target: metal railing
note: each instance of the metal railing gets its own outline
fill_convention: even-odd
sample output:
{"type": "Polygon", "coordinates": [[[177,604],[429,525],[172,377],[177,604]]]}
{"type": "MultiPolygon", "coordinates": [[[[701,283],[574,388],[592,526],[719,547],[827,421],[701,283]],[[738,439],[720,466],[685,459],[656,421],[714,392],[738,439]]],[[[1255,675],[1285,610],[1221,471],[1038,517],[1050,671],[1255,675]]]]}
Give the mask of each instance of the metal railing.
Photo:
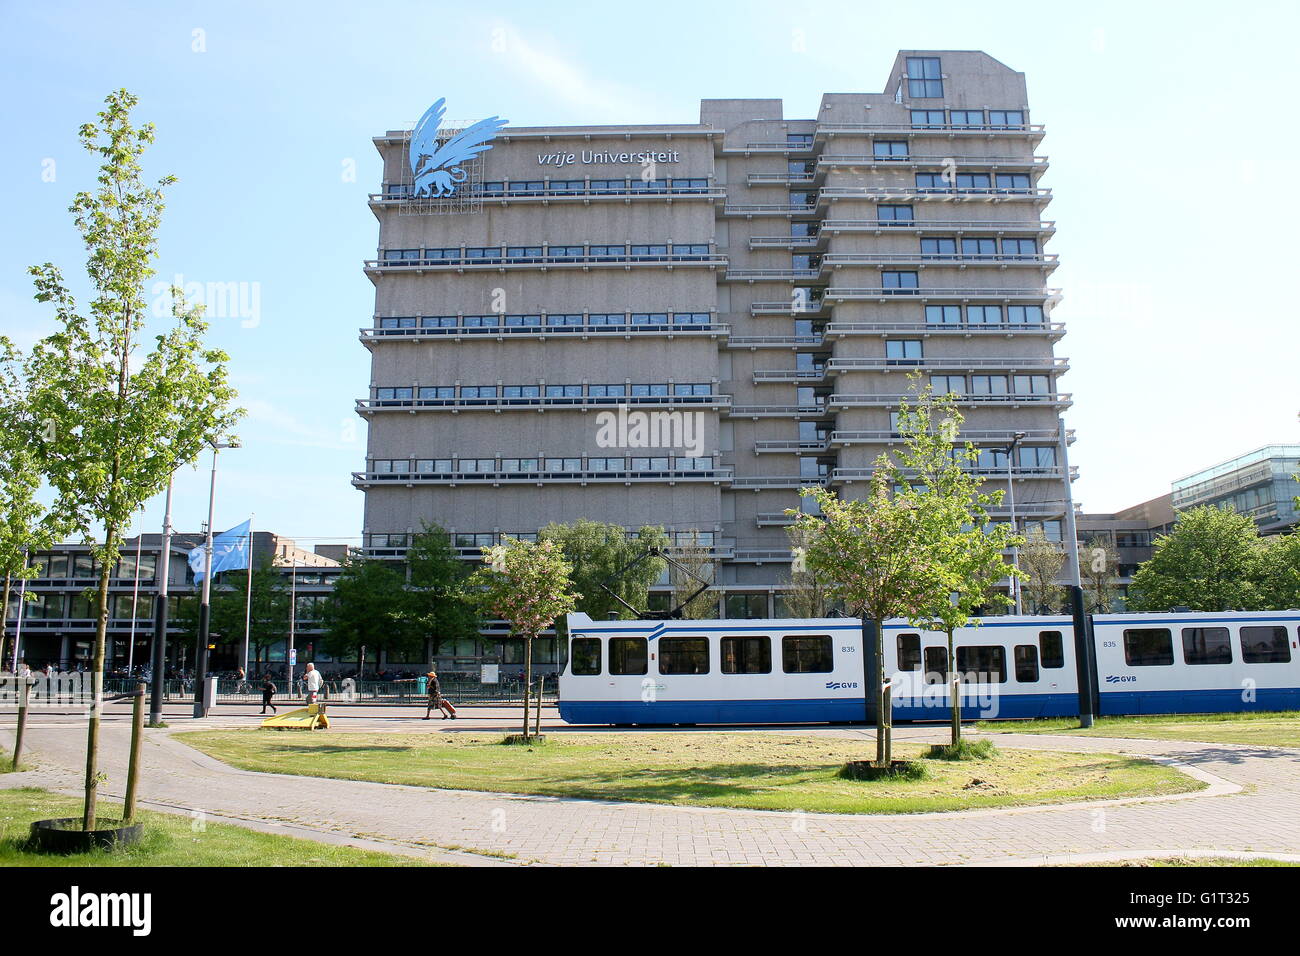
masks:
{"type": "MultiPolygon", "coordinates": [[[[327,679],[322,686],[320,699],[327,702],[372,705],[424,705],[428,695],[420,691],[420,683],[415,680],[387,681],[355,681],[327,679]]],[[[479,681],[441,681],[442,695],[454,703],[513,704],[522,702],[522,682],[517,678],[507,678],[496,684],[486,684],[479,681]]],[[[261,681],[218,679],[216,701],[220,704],[260,704],[262,699],[261,681]]],[[[293,688],[287,687],[283,679],[273,681],[277,689],[271,700],[278,706],[305,702],[306,682],[296,677],[293,688]]],[[[195,692],[194,680],[171,679],[164,682],[165,701],[192,700],[195,692]]],[[[105,698],[129,696],[140,678],[106,678],[104,682],[105,698]]],[[[535,694],[540,685],[542,703],[554,703],[558,694],[557,677],[548,675],[533,677],[535,694]]],[[[51,696],[51,702],[81,703],[89,701],[89,680],[77,692],[54,690],[51,696]]]]}

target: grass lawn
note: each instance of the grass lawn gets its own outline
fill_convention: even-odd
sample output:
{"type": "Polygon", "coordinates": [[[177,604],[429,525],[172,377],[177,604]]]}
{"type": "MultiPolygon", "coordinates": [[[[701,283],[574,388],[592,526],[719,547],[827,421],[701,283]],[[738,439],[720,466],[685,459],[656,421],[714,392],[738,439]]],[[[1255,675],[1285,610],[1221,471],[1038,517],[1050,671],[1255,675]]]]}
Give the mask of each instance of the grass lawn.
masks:
{"type": "MultiPolygon", "coordinates": [[[[1012,806],[1183,792],[1199,789],[1204,785],[1160,764],[1112,755],[1017,751],[1003,752],[989,760],[955,761],[925,760],[929,779],[862,782],[836,776],[846,761],[874,756],[874,745],[862,741],[749,733],[552,734],[545,744],[534,748],[500,745],[501,735],[426,733],[379,734],[335,733],[291,736],[258,730],[183,732],[177,739],[237,767],[252,770],[443,788],[693,805],[810,812],[901,813],[1012,806]]],[[[896,746],[896,756],[918,757],[923,747],[896,746]]]]}
{"type": "MultiPolygon", "coordinates": [[[[30,824],[36,820],[81,815],[82,800],[32,788],[0,790],[0,866],[83,867],[193,866],[250,867],[259,866],[422,866],[422,860],[331,845],[285,836],[257,832],[229,824],[207,822],[196,832],[189,817],[145,812],[139,818],[148,825],[143,840],[136,846],[62,856],[26,852],[23,847],[30,833],[30,824]]],[[[107,818],[121,814],[121,806],[101,802],[100,816],[107,818]]]]}
{"type": "Polygon", "coordinates": [[[1176,740],[1286,747],[1300,747],[1300,711],[1136,717],[1097,717],[1092,729],[1079,729],[1077,718],[1067,718],[1006,722],[979,722],[976,727],[983,733],[1065,733],[1074,735],[1176,740]]]}

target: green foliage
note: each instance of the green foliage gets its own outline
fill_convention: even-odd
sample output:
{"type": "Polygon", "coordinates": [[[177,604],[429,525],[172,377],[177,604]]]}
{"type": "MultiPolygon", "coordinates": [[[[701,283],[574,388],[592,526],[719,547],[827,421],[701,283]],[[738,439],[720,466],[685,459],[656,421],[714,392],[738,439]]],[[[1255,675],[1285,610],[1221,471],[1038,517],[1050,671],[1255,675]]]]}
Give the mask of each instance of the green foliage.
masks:
{"type": "Polygon", "coordinates": [[[576,608],[577,603],[584,595],[575,592],[571,576],[573,570],[560,545],[554,540],[527,541],[507,538],[504,544],[481,549],[488,567],[480,568],[468,579],[477,603],[485,612],[510,624],[510,635],[531,640],[576,608]]]}
{"type": "MultiPolygon", "coordinates": [[[[247,612],[250,655],[253,663],[262,661],[262,651],[287,638],[289,629],[290,588],[270,558],[265,558],[253,567],[251,607],[249,603],[249,576],[247,570],[235,570],[219,574],[214,580],[210,598],[210,633],[242,646],[247,612]]],[[[177,621],[189,639],[195,640],[198,630],[198,599],[193,596],[185,596],[178,604],[177,621]]]]}
{"type": "Polygon", "coordinates": [[[626,602],[639,610],[647,608],[649,588],[660,578],[666,565],[662,559],[650,558],[612,578],[618,572],[650,548],[667,549],[670,541],[663,528],[658,526],[641,527],[634,538],[629,536],[620,525],[581,519],[573,524],[550,524],[539,531],[539,539],[552,541],[559,545],[572,568],[571,577],[573,585],[582,595],[575,609],[587,614],[594,620],[608,619],[611,612],[618,612],[621,618],[633,616],[601,586],[601,582],[626,602]]]}
{"type": "Polygon", "coordinates": [[[478,636],[479,617],[474,602],[464,588],[471,572],[465,562],[455,555],[446,531],[439,526],[424,522],[420,533],[414,535],[407,557],[409,579],[407,601],[411,623],[430,642],[434,653],[442,642],[478,636]]]}
{"type": "Polygon", "coordinates": [[[323,644],[326,651],[337,658],[358,660],[360,668],[364,668],[367,651],[402,655],[419,649],[423,635],[417,624],[401,566],[379,559],[357,559],[346,562],[329,597],[322,605],[323,644]]]}
{"type": "Polygon", "coordinates": [[[1261,609],[1273,610],[1290,609],[1300,609],[1300,533],[1294,532],[1265,539],[1262,544],[1259,565],[1260,572],[1259,593],[1261,609]]]}
{"type": "MultiPolygon", "coordinates": [[[[139,354],[148,314],[144,285],[153,275],[165,187],[174,181],[167,176],[151,187],[143,181],[140,158],[154,137],[152,126],[134,127],[129,114],[138,99],[124,90],[109,94],[97,121],[80,128],[82,147],[101,158],[96,191],[77,193],[70,209],[87,251],[86,271],[94,292],[87,315],[80,313],[59,269],[49,262],[31,268],[37,301],[54,305],[58,331],[35,344],[28,362],[30,419],[42,425],[32,435],[33,451],[54,494],[54,512],[89,541],[103,528],[103,543],[94,549],[100,565],[99,610],[92,670],[96,700],[102,690],[109,573],[118,560],[123,533],[135,512],[150,498],[162,491],[175,468],[194,460],[207,441],[226,436],[241,413],[230,408],[235,392],[228,382],[225,353],[204,346],[205,322],[173,289],[172,326],[156,336],[151,351],[139,354]]],[[[85,827],[92,828],[95,818],[99,712],[96,707],[88,720],[85,827]]]]}
{"type": "Polygon", "coordinates": [[[717,562],[710,545],[701,542],[698,532],[692,532],[685,542],[679,537],[673,555],[674,559],[680,567],[670,567],[671,599],[675,607],[679,606],[682,618],[692,620],[713,619],[717,617],[720,598],[718,590],[708,589],[696,594],[703,582],[713,583],[716,579],[717,562]]]}
{"type": "Polygon", "coordinates": [[[1275,588],[1264,587],[1262,580],[1266,565],[1256,525],[1250,517],[1223,508],[1202,506],[1180,513],[1172,533],[1157,538],[1152,558],[1140,566],[1134,577],[1128,605],[1133,611],[1166,611],[1175,606],[1184,606],[1197,611],[1249,610],[1265,608],[1265,591],[1284,591],[1285,579],[1275,588]]]}
{"type": "Polygon", "coordinates": [[[1067,560],[1063,546],[1048,539],[1041,528],[1033,528],[1025,537],[1019,553],[1019,563],[1023,576],[1026,601],[1024,609],[1027,613],[1039,613],[1059,607],[1064,601],[1065,590],[1057,582],[1067,560]]]}
{"type": "MultiPolygon", "coordinates": [[[[905,617],[917,627],[938,627],[949,632],[967,623],[976,606],[1006,601],[992,590],[998,580],[1012,573],[1001,554],[1019,540],[1008,526],[989,524],[987,508],[1000,502],[1000,493],[981,492],[982,479],[961,466],[973,463],[979,454],[969,443],[954,450],[962,419],[952,396],[937,397],[914,376],[911,387],[916,403],[901,402],[897,428],[904,441],[894,455],[879,455],[865,499],[846,500],[823,488],[805,488],[802,494],[816,498],[820,515],[789,510],[796,533],[807,543],[796,556],[826,587],[832,600],[841,600],[856,615],[876,623],[875,688],[883,687],[883,622],[890,617],[905,617]]],[[[883,691],[877,690],[877,765],[887,766],[889,756],[885,744],[883,691]]]]}
{"type": "Polygon", "coordinates": [[[1080,551],[1080,578],[1087,597],[1089,610],[1095,613],[1110,613],[1119,594],[1113,580],[1118,576],[1119,556],[1104,537],[1094,536],[1080,551]]]}

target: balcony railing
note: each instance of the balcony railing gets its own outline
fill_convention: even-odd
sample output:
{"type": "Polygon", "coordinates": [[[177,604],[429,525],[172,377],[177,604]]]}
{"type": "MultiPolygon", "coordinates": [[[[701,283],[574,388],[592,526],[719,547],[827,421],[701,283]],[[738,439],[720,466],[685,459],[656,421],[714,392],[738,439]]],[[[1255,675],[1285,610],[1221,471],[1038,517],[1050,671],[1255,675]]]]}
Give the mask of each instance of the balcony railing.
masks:
{"type": "MultiPolygon", "coordinates": [[[[980,395],[960,394],[954,399],[958,405],[1019,407],[1027,405],[1055,408],[1066,408],[1072,404],[1070,393],[1014,393],[1010,394],[980,395]]],[[[830,394],[828,404],[832,409],[850,407],[878,407],[895,408],[903,401],[914,401],[915,396],[899,394],[846,394],[830,394]]]]}
{"type": "Polygon", "coordinates": [[[1019,254],[898,253],[887,254],[866,253],[836,253],[823,255],[817,268],[761,269],[728,269],[725,274],[726,281],[791,281],[816,279],[827,271],[846,266],[871,266],[892,265],[913,266],[921,268],[952,265],[962,269],[972,266],[995,266],[1002,270],[1012,266],[1039,268],[1045,272],[1053,271],[1058,265],[1058,255],[1041,253],[1019,254]]]}
{"type": "Polygon", "coordinates": [[[821,222],[819,234],[860,231],[880,232],[910,230],[925,231],[932,230],[945,233],[969,231],[1002,233],[1007,232],[1050,234],[1055,232],[1055,221],[1035,220],[928,220],[828,219],[821,222]]]}
{"type": "MultiPolygon", "coordinates": [[[[558,201],[605,199],[656,199],[699,198],[716,199],[725,198],[725,189],[719,186],[670,182],[666,185],[657,185],[653,188],[639,180],[628,180],[621,186],[592,184],[589,180],[575,186],[574,181],[506,183],[503,188],[482,190],[472,194],[473,200],[506,204],[521,201],[547,203],[558,201]]],[[[422,201],[408,192],[401,192],[401,184],[385,184],[383,192],[369,194],[369,202],[376,206],[396,205],[422,201]]]]}
{"type": "Polygon", "coordinates": [[[845,301],[877,299],[882,301],[897,298],[984,300],[1027,300],[1038,302],[1060,298],[1060,289],[1051,288],[1023,289],[960,287],[936,288],[828,287],[823,292],[822,301],[845,301]]]}
{"type": "Polygon", "coordinates": [[[662,266],[702,266],[713,268],[727,265],[727,257],[716,253],[702,254],[599,254],[589,255],[551,254],[545,251],[538,255],[516,256],[501,255],[484,257],[384,259],[365,260],[366,273],[485,270],[538,267],[561,268],[621,267],[635,265],[662,266]]]}
{"type": "Polygon", "coordinates": [[[552,337],[585,338],[592,336],[614,336],[628,338],[636,336],[660,336],[670,338],[680,335],[719,337],[727,335],[730,327],[722,324],[625,323],[617,325],[579,325],[497,326],[418,328],[364,328],[360,330],[360,340],[368,346],[379,341],[420,341],[426,339],[441,341],[479,340],[489,338],[500,340],[524,336],[540,339],[552,337]]]}
{"type": "Polygon", "coordinates": [[[1068,361],[1065,357],[1054,356],[1049,357],[940,357],[926,358],[852,357],[833,358],[828,361],[826,371],[832,374],[856,371],[885,371],[914,369],[971,370],[1026,371],[1062,373],[1069,369],[1068,361]]]}
{"type": "Polygon", "coordinates": [[[887,338],[893,335],[918,335],[924,338],[936,335],[996,335],[1008,337],[1019,335],[1044,335],[1058,338],[1064,334],[1065,324],[1061,322],[1013,323],[1003,321],[999,323],[855,323],[831,322],[826,325],[823,340],[852,335],[878,335],[887,338]]]}
{"type": "Polygon", "coordinates": [[[904,124],[843,123],[837,122],[819,125],[814,134],[817,138],[832,137],[837,134],[899,133],[910,136],[943,133],[955,135],[1006,136],[1027,136],[1031,138],[1041,138],[1045,133],[1045,127],[1040,124],[1009,124],[955,125],[946,123],[904,124]]]}
{"type": "Polygon", "coordinates": [[[896,156],[833,154],[823,154],[815,160],[819,166],[891,166],[906,167],[979,168],[1000,167],[1023,168],[1040,171],[1048,167],[1048,157],[1039,155],[1013,157],[992,155],[986,156],[924,154],[896,156]]]}
{"type": "Polygon", "coordinates": [[[406,472],[396,473],[356,472],[352,473],[352,485],[362,488],[378,485],[444,485],[475,484],[496,486],[502,484],[548,484],[561,483],[585,485],[589,483],[646,483],[709,482],[718,484],[730,481],[733,475],[732,468],[719,467],[710,469],[612,470],[584,470],[578,471],[541,469],[525,471],[510,471],[406,472]]]}
{"type": "Polygon", "coordinates": [[[390,411],[449,411],[453,413],[464,411],[489,411],[498,412],[534,409],[541,412],[549,408],[585,410],[592,408],[611,408],[623,405],[645,408],[673,408],[678,407],[725,408],[730,406],[731,395],[713,395],[639,396],[553,396],[466,398],[357,399],[356,410],[361,414],[390,411]]]}
{"type": "MultiPolygon", "coordinates": [[[[1022,440],[1033,441],[1058,441],[1059,437],[1056,429],[1022,429],[1017,431],[990,429],[962,429],[958,435],[956,441],[995,445],[999,443],[1010,444],[1018,434],[1023,436],[1022,440]]],[[[893,444],[904,440],[900,432],[889,430],[835,430],[829,436],[829,444],[833,446],[848,446],[860,444],[893,444]]],[[[1067,444],[1074,442],[1074,429],[1066,429],[1067,444]]]]}

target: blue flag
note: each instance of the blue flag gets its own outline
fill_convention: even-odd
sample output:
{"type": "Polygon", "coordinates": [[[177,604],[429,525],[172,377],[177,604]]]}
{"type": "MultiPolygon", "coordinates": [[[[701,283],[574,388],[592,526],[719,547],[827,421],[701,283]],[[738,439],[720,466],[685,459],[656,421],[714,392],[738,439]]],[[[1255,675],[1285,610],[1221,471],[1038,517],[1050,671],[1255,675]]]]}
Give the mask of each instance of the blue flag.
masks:
{"type": "MultiPolygon", "coordinates": [[[[214,575],[223,571],[237,569],[245,569],[249,568],[250,538],[251,519],[214,537],[213,544],[212,571],[214,575]]],[[[205,545],[200,545],[189,552],[188,558],[190,566],[193,571],[196,585],[201,583],[204,575],[205,553],[205,545]]]]}

